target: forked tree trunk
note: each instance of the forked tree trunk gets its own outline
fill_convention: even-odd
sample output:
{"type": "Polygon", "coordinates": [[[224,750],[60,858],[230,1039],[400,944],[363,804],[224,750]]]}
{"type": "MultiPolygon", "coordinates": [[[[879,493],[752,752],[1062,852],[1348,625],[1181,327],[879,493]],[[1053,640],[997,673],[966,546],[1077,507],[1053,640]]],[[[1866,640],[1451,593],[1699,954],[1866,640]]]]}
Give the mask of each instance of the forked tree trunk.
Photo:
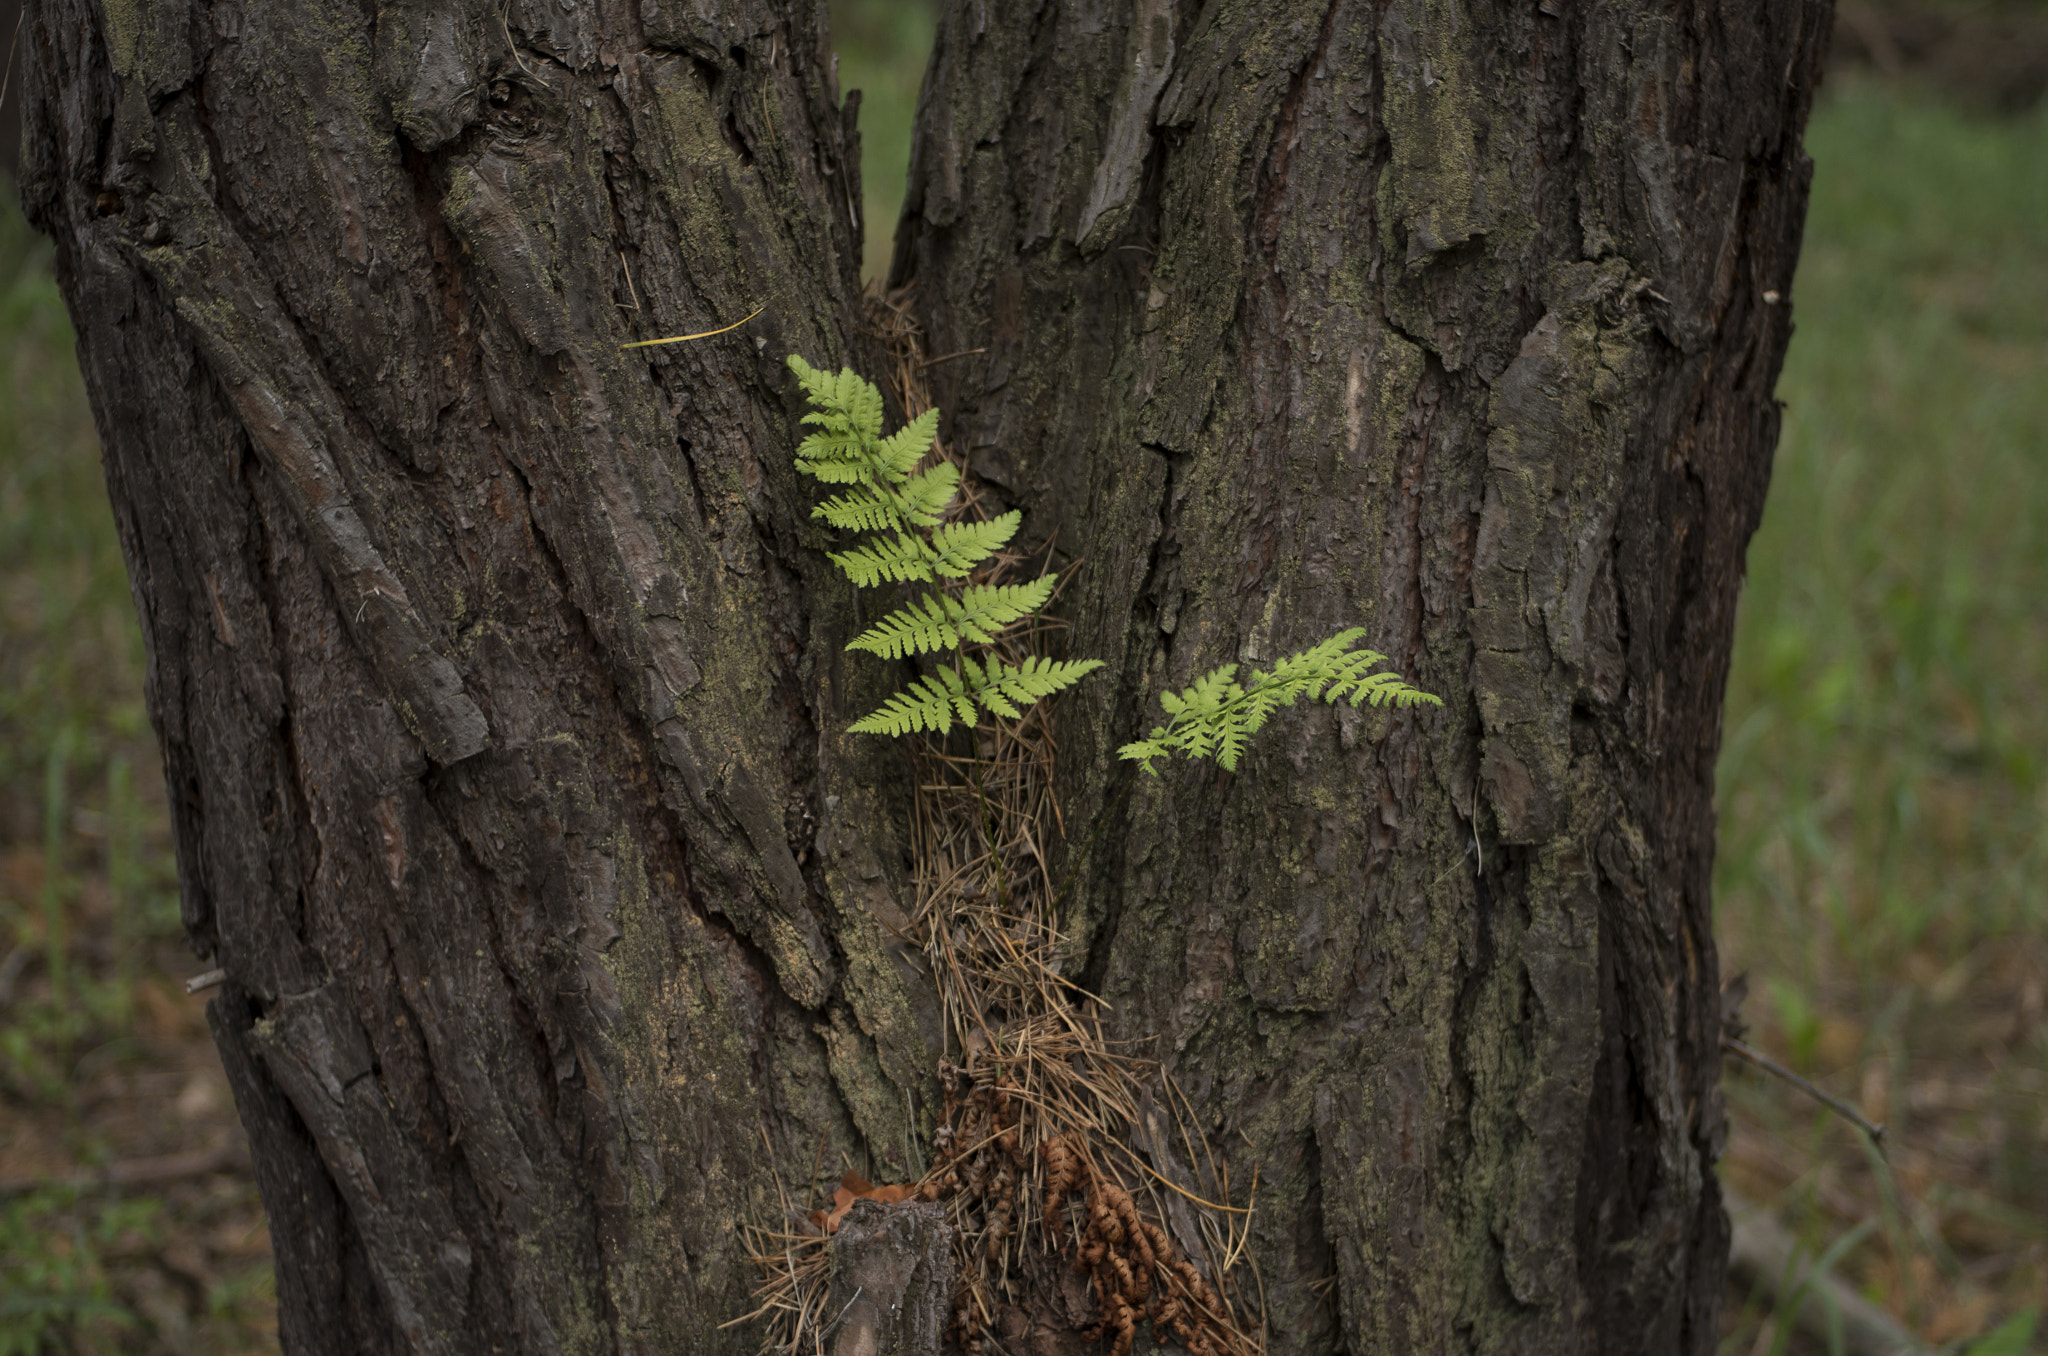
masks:
{"type": "MultiPolygon", "coordinates": [[[[835,88],[821,8],[738,0],[37,3],[29,10],[25,202],[57,248],[149,650],[190,936],[229,976],[209,1011],[253,1145],[276,1248],[283,1339],[293,1352],[751,1350],[738,1220],[774,1193],[767,1150],[905,1174],[931,1124],[937,1043],[927,991],[888,931],[907,903],[902,748],[841,733],[884,681],[840,652],[856,622],[790,463],[801,406],[781,358],[880,363],[858,326],[858,143],[835,88]],[[621,352],[621,342],[719,327],[760,307],[744,330],[687,345],[621,352]]],[[[1711,780],[1735,596],[1768,474],[1807,166],[1798,143],[1828,26],[1826,2],[1754,4],[953,3],[927,81],[896,268],[941,363],[930,370],[957,448],[1068,562],[1071,651],[1109,664],[1060,707],[1063,816],[1102,845],[1070,857],[1074,969],[1182,1086],[1236,1182],[1259,1181],[1251,1244],[1275,1351],[1710,1351],[1722,1277],[1711,780]],[[1230,777],[1202,764],[1126,790],[1114,751],[1157,718],[1149,693],[1226,660],[1266,661],[1353,623],[1446,707],[1417,713],[1288,712],[1230,777]]]]}

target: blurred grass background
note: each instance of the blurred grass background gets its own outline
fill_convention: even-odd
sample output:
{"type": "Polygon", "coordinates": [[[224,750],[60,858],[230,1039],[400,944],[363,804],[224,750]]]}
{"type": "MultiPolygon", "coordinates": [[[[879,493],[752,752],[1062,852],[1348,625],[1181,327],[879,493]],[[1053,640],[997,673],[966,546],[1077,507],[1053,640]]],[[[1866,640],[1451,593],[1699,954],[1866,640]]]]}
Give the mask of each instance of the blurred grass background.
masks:
{"type": "Polygon", "coordinates": [[[177,980],[197,968],[181,942],[159,755],[143,706],[144,655],[49,247],[25,227],[9,184],[0,187],[0,594],[0,1356],[51,1351],[221,1352],[276,1349],[268,1239],[224,1077],[208,1041],[200,1001],[186,996],[177,980]]]}
{"type": "Polygon", "coordinates": [[[1726,1081],[1735,1118],[1727,1178],[1823,1245],[1866,1220],[1877,1225],[1836,1269],[1935,1342],[1965,1337],[2048,1296],[2048,700],[2048,109],[1991,118],[1911,83],[1839,71],[1817,110],[1806,142],[1816,164],[1813,202],[1792,300],[1797,328],[1779,390],[1787,411],[1763,525],[1750,548],[1719,766],[1718,923],[1724,971],[1751,975],[1747,1014],[1765,1048],[1888,1128],[1889,1164],[1806,1100],[1731,1063],[1726,1081]]]}
{"type": "MultiPolygon", "coordinates": [[[[2048,113],[2040,99],[2048,15],[2042,6],[1845,6],[1838,64],[1808,133],[1818,170],[1803,259],[1792,295],[1798,329],[1782,384],[1787,416],[1764,526],[1751,548],[1725,724],[1717,897],[1725,974],[1749,973],[1751,1040],[1888,1127],[1888,1159],[1797,1092],[1731,1062],[1726,1076],[1733,1126],[1724,1177],[1821,1250],[1842,1242],[1834,1272],[1930,1340],[1956,1350],[2011,1319],[1999,1356],[2027,1352],[2026,1316],[2048,1292],[2048,673],[2048,113]],[[1969,25],[1995,18],[1973,58],[1969,25]]],[[[0,1356],[51,1351],[211,1353],[276,1350],[267,1237],[201,1007],[177,982],[199,966],[180,947],[159,763],[142,704],[144,660],[48,250],[24,229],[9,191],[0,205],[0,949],[0,1356]]],[[[924,3],[840,0],[832,6],[842,90],[862,89],[868,275],[885,272],[933,11],[924,3]]],[[[1829,1346],[1778,1327],[1759,1297],[1733,1288],[1724,1352],[1828,1351],[1829,1346]]]]}

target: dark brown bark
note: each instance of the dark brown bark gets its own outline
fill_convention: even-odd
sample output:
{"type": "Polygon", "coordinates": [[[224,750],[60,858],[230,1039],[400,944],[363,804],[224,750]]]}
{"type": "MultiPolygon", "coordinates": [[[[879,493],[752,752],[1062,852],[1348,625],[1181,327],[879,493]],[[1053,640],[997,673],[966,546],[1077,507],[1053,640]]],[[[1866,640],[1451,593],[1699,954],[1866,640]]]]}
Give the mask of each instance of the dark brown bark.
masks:
{"type": "MultiPolygon", "coordinates": [[[[285,1343],[303,1352],[751,1349],[735,1221],[771,1191],[763,1145],[900,1179],[936,1102],[930,1001],[880,920],[902,908],[900,749],[840,734],[884,680],[842,656],[854,602],[823,561],[790,460],[799,408],[782,356],[874,364],[857,333],[858,144],[833,84],[820,10],[753,0],[245,5],[226,0],[40,0],[28,18],[26,205],[57,245],[150,652],[190,936],[229,976],[210,1013],[250,1131],[277,1246],[285,1343]],[[765,304],[742,333],[626,353],[618,343],[721,325],[765,304]]],[[[1111,665],[1063,705],[1061,782],[1073,858],[1077,968],[1186,1088],[1240,1182],[1260,1172],[1254,1247],[1274,1351],[1704,1351],[1711,1348],[1727,1232],[1710,1171],[1721,1133],[1708,886],[1712,756],[1743,547],[1761,509],[1807,170],[1798,139],[1826,34],[1826,6],[1183,4],[992,5],[958,0],[943,17],[897,256],[936,353],[988,349],[935,369],[956,444],[1074,560],[1074,651],[1111,665]],[[1152,720],[1148,694],[1223,660],[1266,660],[1352,623],[1448,705],[1438,714],[1291,712],[1232,776],[1186,768],[1124,796],[1113,749],[1152,720]]]]}
{"type": "Polygon", "coordinates": [[[1437,720],[1314,713],[1265,739],[1236,779],[1187,774],[1132,798],[1090,880],[1092,977],[1135,1035],[1153,1038],[1240,1165],[1264,1165],[1258,1236],[1272,1333],[1283,1350],[1711,1351],[1728,1234],[1711,1170],[1722,1139],[1710,887],[1713,761],[1742,553],[1759,515],[1778,423],[1773,397],[1809,171],[1798,142],[1828,31],[1826,5],[1165,4],[1138,0],[1092,28],[1084,12],[949,5],[928,87],[893,280],[916,281],[933,350],[991,349],[941,371],[937,397],[979,465],[1085,556],[1074,645],[1116,672],[1062,715],[1064,802],[1101,804],[1116,742],[1147,719],[1142,696],[1228,659],[1267,660],[1352,623],[1449,706],[1437,720]]]}

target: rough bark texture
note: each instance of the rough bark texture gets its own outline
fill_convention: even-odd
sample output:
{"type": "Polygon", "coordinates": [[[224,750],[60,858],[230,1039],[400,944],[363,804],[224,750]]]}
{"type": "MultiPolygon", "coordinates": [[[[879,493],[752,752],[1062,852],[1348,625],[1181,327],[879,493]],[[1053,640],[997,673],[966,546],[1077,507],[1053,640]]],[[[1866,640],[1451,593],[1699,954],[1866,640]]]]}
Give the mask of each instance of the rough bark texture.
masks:
{"type": "MultiPolygon", "coordinates": [[[[210,1013],[253,1143],[276,1246],[285,1344],[298,1353],[751,1349],[735,1219],[772,1195],[766,1150],[901,1178],[935,1104],[931,1007],[886,924],[902,921],[901,751],[839,733],[886,679],[840,653],[855,621],[789,464],[799,406],[782,355],[857,362],[858,142],[833,82],[821,7],[750,0],[38,1],[25,29],[27,208],[57,245],[149,649],[190,936],[230,977],[210,1013]],[[716,327],[763,305],[743,333],[624,354],[619,342],[716,327]]],[[[1727,1233],[1710,1169],[1721,1135],[1708,886],[1712,761],[1742,550],[1761,510],[1807,169],[1798,140],[1828,26],[1824,4],[1090,3],[954,3],[943,16],[894,271],[914,283],[932,353],[987,349],[934,370],[954,432],[983,474],[1077,559],[1072,652],[1111,661],[1062,714],[1063,805],[1096,850],[1075,856],[1080,969],[1187,1088],[1238,1180],[1260,1179],[1255,1246],[1273,1351],[1709,1351],[1727,1233]],[[1265,660],[1353,623],[1448,706],[1433,715],[1291,712],[1230,778],[1203,766],[1121,794],[1114,747],[1152,721],[1148,693],[1226,659],[1265,660]]]]}
{"type": "Polygon", "coordinates": [[[1089,974],[1134,1037],[1150,1037],[1243,1171],[1261,1163],[1259,1255],[1275,1347],[1286,1350],[1711,1351],[1727,1233],[1711,1170],[1722,1136],[1710,895],[1713,761],[1742,553],[1760,511],[1779,419],[1772,400],[1809,172],[1798,142],[1829,26],[1826,5],[1134,3],[1124,6],[948,5],[927,93],[892,280],[917,284],[934,353],[986,344],[989,353],[939,369],[938,398],[976,463],[1083,557],[1073,652],[1104,656],[1117,676],[1070,703],[1061,721],[1065,804],[1101,805],[1117,740],[1154,718],[1142,696],[1227,660],[1268,661],[1352,623],[1448,707],[1434,719],[1306,712],[1264,738],[1236,778],[1183,772],[1130,798],[1090,876],[1089,974]]]}
{"type": "Polygon", "coordinates": [[[833,1330],[829,1338],[834,1356],[910,1356],[938,1351],[953,1302],[953,1261],[944,1209],[936,1204],[911,1203],[889,1206],[857,1200],[834,1236],[833,1272],[825,1313],[833,1330]]]}

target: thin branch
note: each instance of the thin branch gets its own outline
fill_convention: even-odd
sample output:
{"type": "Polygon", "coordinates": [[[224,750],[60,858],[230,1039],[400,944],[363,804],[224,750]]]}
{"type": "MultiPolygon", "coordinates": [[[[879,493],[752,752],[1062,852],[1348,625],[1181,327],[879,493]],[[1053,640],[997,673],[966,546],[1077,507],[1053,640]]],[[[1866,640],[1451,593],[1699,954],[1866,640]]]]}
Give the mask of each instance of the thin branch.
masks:
{"type": "Polygon", "coordinates": [[[1788,1083],[1824,1105],[1868,1135],[1882,1156],[1886,1126],[1872,1123],[1854,1106],[1832,1095],[1743,1041],[1724,1034],[1721,1040],[1723,1050],[1788,1083]]]}

